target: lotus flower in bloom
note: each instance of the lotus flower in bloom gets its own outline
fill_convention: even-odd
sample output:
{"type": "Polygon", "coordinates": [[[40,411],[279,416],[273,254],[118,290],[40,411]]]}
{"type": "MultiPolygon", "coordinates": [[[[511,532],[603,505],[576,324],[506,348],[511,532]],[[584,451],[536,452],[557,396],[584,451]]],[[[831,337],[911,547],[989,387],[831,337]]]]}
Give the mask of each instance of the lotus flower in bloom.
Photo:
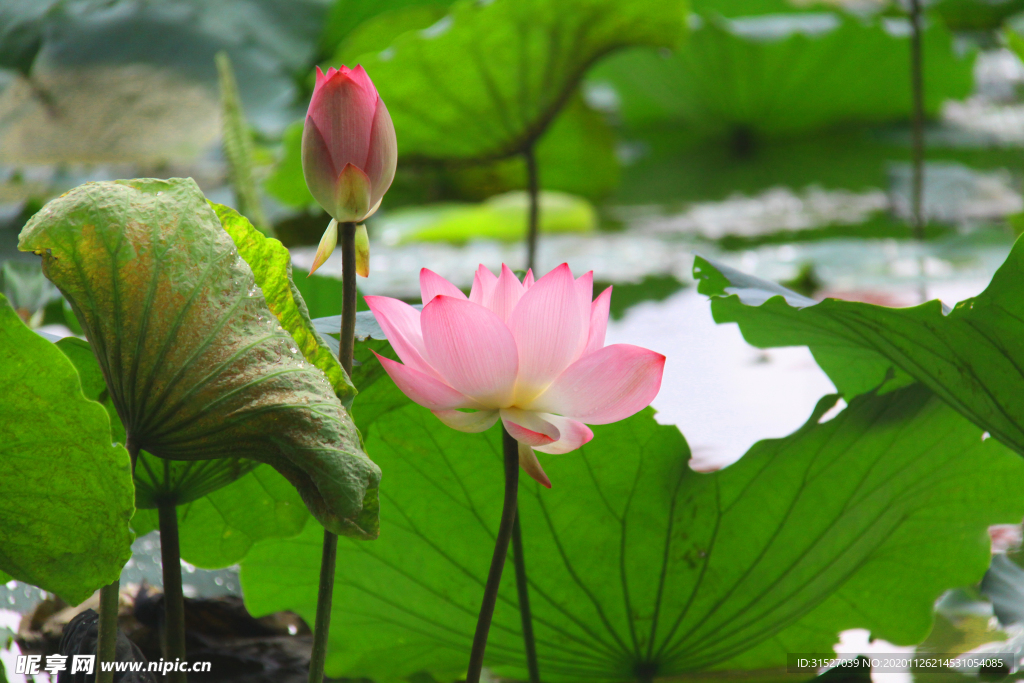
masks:
{"type": "Polygon", "coordinates": [[[330,68],[325,75],[317,66],[315,86],[305,121],[302,139],[302,168],[307,185],[314,198],[333,219],[321,242],[312,270],[316,270],[332,252],[337,241],[337,223],[359,223],[376,211],[394,178],[397,161],[397,143],[394,127],[387,109],[362,66],[352,69],[342,66],[340,70],[330,68]]]}
{"type": "Polygon", "coordinates": [[[377,355],[395,384],[413,401],[429,409],[446,425],[465,432],[481,432],[491,427],[500,417],[506,430],[519,444],[520,466],[542,485],[551,486],[533,451],[559,455],[576,449],[594,438],[587,424],[604,424],[621,420],[648,406],[660,389],[665,356],[646,349],[626,344],[604,345],[611,293],[611,286],[592,301],[593,272],[575,279],[565,263],[535,282],[530,271],[521,283],[506,265],[498,278],[480,265],[468,299],[457,287],[426,268],[421,271],[422,312],[394,298],[371,296],[364,297],[402,363],[377,355]]]}

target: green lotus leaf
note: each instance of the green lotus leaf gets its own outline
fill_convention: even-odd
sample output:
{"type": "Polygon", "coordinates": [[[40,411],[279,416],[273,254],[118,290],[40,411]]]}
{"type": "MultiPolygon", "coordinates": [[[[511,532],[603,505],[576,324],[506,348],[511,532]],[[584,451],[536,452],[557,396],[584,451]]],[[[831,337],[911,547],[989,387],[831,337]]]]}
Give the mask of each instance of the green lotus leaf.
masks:
{"type": "Polygon", "coordinates": [[[192,179],[143,180],[88,183],[47,204],[22,230],[18,248],[42,255],[44,271],[68,299],[95,353],[132,448],[171,460],[246,458],[270,464],[296,486],[313,515],[330,531],[369,538],[377,534],[377,492],[380,470],[361,450],[358,432],[323,373],[304,359],[295,341],[271,312],[251,271],[192,179]]]}
{"type": "Polygon", "coordinates": [[[451,13],[430,27],[401,34],[384,52],[365,54],[358,60],[370,74],[395,123],[400,154],[435,159],[487,160],[507,157],[524,151],[541,136],[572,95],[585,72],[598,59],[619,48],[636,45],[675,46],[685,33],[686,8],[680,0],[633,0],[627,3],[614,0],[498,0],[486,3],[464,0],[453,5],[451,13]]]}
{"type": "Polygon", "coordinates": [[[949,311],[938,299],[911,308],[890,308],[868,304],[827,299],[819,303],[790,295],[777,286],[698,257],[694,264],[695,276],[700,280],[699,291],[712,296],[712,311],[717,323],[737,322],[747,341],[758,347],[806,345],[841,392],[850,397],[886,382],[886,389],[917,379],[967,418],[1018,452],[1024,455],[1024,404],[1019,400],[1024,390],[1024,287],[1024,242],[1018,240],[986,289],[976,297],[961,302],[949,311]]]}
{"type": "MultiPolygon", "coordinates": [[[[134,474],[135,502],[136,509],[156,509],[160,498],[173,500],[180,505],[201,497],[252,470],[259,463],[242,458],[225,458],[197,461],[173,461],[160,459],[142,450],[138,455],[134,474]]],[[[110,417],[113,442],[124,444],[126,440],[125,430],[112,400],[96,358],[88,342],[74,337],[66,337],[55,343],[78,369],[85,396],[102,404],[110,417]]],[[[132,526],[137,533],[142,533],[134,521],[140,517],[137,511],[132,526]]]]}
{"type": "MultiPolygon", "coordinates": [[[[1024,462],[917,384],[882,396],[864,395],[829,420],[825,415],[838,397],[823,398],[806,425],[789,437],[759,442],[739,462],[719,472],[704,475],[688,469],[689,448],[676,427],[657,424],[650,409],[619,423],[594,427],[595,438],[577,452],[542,460],[554,486],[550,491],[524,479],[520,485],[520,510],[541,679],[554,683],[650,681],[654,679],[783,676],[788,652],[830,652],[840,630],[859,627],[896,644],[917,643],[930,632],[935,599],[949,588],[979,581],[989,564],[988,524],[1018,520],[1023,511],[1024,462]]],[[[391,683],[422,672],[444,681],[464,675],[500,511],[502,485],[500,431],[469,435],[446,428],[425,409],[405,401],[390,381],[357,376],[356,419],[374,456],[388,471],[390,485],[383,493],[381,539],[372,545],[340,541],[334,599],[337,609],[331,627],[328,674],[391,683]]],[[[246,606],[256,615],[289,608],[311,620],[315,611],[321,540],[314,527],[293,538],[258,543],[241,564],[246,606]]],[[[484,665],[499,679],[527,680],[512,559],[506,566],[484,665]]]]}
{"type": "Polygon", "coordinates": [[[13,578],[58,594],[70,604],[78,604],[102,586],[118,578],[125,562],[130,558],[133,538],[128,526],[134,508],[129,455],[123,447],[111,442],[110,420],[102,407],[84,395],[78,373],[65,356],[51,343],[25,326],[7,300],[0,294],[0,566],[1,582],[13,578]]]}
{"type": "Polygon", "coordinates": [[[290,253],[279,240],[265,236],[253,226],[249,220],[228,206],[212,204],[222,226],[232,238],[240,255],[249,265],[270,309],[298,345],[304,357],[326,375],[339,399],[348,407],[351,403],[356,391],[345,371],[313,325],[306,305],[293,280],[290,253]]]}
{"type": "MultiPolygon", "coordinates": [[[[785,137],[841,125],[883,123],[909,118],[912,111],[909,62],[909,33],[893,29],[890,18],[877,17],[867,20],[840,12],[791,13],[783,15],[723,18],[710,7],[699,18],[685,44],[671,57],[641,49],[625,51],[601,63],[587,76],[589,85],[613,88],[623,121],[636,128],[667,121],[689,128],[695,136],[731,138],[737,152],[746,152],[752,137],[785,137]]],[[[939,21],[929,21],[923,36],[926,113],[935,115],[944,101],[966,97],[973,89],[973,52],[958,54],[949,31],[939,21]]]]}

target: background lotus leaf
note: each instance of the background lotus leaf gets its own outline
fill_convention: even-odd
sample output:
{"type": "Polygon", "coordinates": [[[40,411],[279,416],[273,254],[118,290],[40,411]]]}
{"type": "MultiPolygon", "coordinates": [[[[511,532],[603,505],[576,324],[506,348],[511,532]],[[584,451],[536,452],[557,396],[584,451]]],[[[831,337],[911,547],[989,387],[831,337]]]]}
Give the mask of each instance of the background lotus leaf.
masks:
{"type": "Polygon", "coordinates": [[[746,339],[756,347],[807,345],[835,384],[848,398],[888,381],[887,389],[918,379],[963,415],[1018,452],[1024,455],[1024,404],[1019,400],[1024,390],[1024,298],[1024,242],[1018,240],[986,289],[976,297],[958,303],[951,311],[936,299],[911,308],[891,308],[863,303],[828,299],[816,303],[777,286],[698,257],[693,268],[702,292],[712,296],[712,309],[716,322],[738,322],[746,339]]]}
{"type": "MultiPolygon", "coordinates": [[[[829,652],[840,630],[861,627],[897,644],[921,641],[930,630],[934,600],[948,588],[979,580],[989,563],[988,524],[1016,520],[1024,510],[1017,488],[1024,483],[1024,462],[917,385],[884,396],[864,395],[830,420],[824,417],[838,397],[824,398],[805,426],[787,438],[759,442],[736,464],[718,473],[701,474],[688,469],[689,448],[676,427],[657,425],[650,409],[617,424],[595,427],[595,439],[577,452],[543,460],[555,488],[541,490],[529,480],[521,484],[520,509],[542,681],[643,681],[704,671],[746,677],[783,671],[787,652],[829,652]]],[[[387,683],[424,671],[442,681],[463,675],[489,559],[480,549],[492,544],[500,510],[500,431],[469,435],[446,428],[424,409],[409,403],[370,360],[353,374],[360,393],[353,410],[368,447],[387,472],[392,486],[383,491],[381,540],[373,544],[340,543],[328,672],[333,676],[364,677],[387,683]]],[[[242,564],[242,583],[248,607],[256,615],[289,608],[312,619],[321,540],[314,527],[293,538],[256,543],[242,564]]],[[[488,645],[486,665],[498,676],[526,680],[513,568],[507,566],[488,645]]]]}

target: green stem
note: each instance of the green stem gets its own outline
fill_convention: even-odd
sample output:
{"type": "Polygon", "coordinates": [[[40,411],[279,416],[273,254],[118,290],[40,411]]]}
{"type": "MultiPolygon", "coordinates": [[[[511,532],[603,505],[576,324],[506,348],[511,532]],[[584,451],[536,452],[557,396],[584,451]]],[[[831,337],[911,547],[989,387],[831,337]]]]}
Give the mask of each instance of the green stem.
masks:
{"type": "Polygon", "coordinates": [[[523,152],[527,173],[527,188],[529,205],[528,220],[527,249],[527,268],[531,269],[535,267],[539,225],[539,180],[534,150],[532,145],[523,152]]]}
{"type": "Polygon", "coordinates": [[[503,428],[503,442],[505,485],[503,508],[475,633],[468,668],[466,683],[479,683],[482,669],[486,645],[503,569],[516,515],[519,471],[518,442],[503,428]]]}
{"type": "MultiPolygon", "coordinates": [[[[911,223],[913,236],[919,243],[924,241],[925,233],[925,220],[922,209],[924,185],[924,156],[925,152],[924,133],[924,101],[923,60],[920,0],[910,0],[909,15],[911,26],[911,39],[910,46],[911,58],[912,118],[912,176],[911,199],[911,223]]],[[[927,297],[924,260],[923,253],[919,258],[919,296],[922,303],[927,297]]]]}
{"type": "Polygon", "coordinates": [[[337,543],[338,539],[337,535],[325,530],[324,534],[315,620],[314,629],[314,640],[310,660],[309,675],[308,679],[309,683],[321,683],[323,679],[332,605],[336,562],[337,543]]]}
{"type": "MultiPolygon", "coordinates": [[[[116,646],[118,623],[119,589],[119,579],[100,589],[100,602],[98,632],[97,655],[98,663],[116,661],[116,646]]],[[[105,671],[97,662],[96,669],[96,683],[113,683],[113,670],[105,671]]]]}
{"type": "MultiPolygon", "coordinates": [[[[325,529],[323,542],[316,612],[308,679],[309,683],[321,683],[323,679],[332,606],[335,575],[338,536],[325,529]]],[[[356,223],[341,223],[339,226],[343,273],[343,295],[339,351],[339,361],[346,372],[351,376],[353,364],[356,299],[356,262],[355,239],[356,223]]]]}
{"type": "MultiPolygon", "coordinates": [[[[161,496],[157,501],[160,533],[165,615],[164,620],[164,659],[168,661],[186,661],[185,624],[178,527],[175,502],[173,498],[161,496]]],[[[171,671],[166,676],[167,683],[185,683],[188,675],[182,671],[171,671]]],[[[164,460],[165,466],[169,466],[169,461],[164,460]]]]}
{"type": "Polygon", "coordinates": [[[912,181],[911,214],[914,237],[919,240],[924,239],[924,223],[922,213],[924,142],[924,90],[920,0],[910,0],[911,40],[910,44],[911,60],[911,80],[913,105],[912,122],[912,181]]]}
{"type": "Polygon", "coordinates": [[[513,557],[520,615],[529,676],[529,683],[540,683],[539,665],[537,659],[529,597],[529,590],[523,550],[520,515],[517,507],[512,536],[513,557]]]}
{"type": "Polygon", "coordinates": [[[356,277],[355,223],[340,223],[339,228],[339,238],[342,254],[343,280],[343,293],[340,335],[339,360],[348,375],[351,376],[353,363],[355,322],[355,315],[357,306],[356,277]]]}

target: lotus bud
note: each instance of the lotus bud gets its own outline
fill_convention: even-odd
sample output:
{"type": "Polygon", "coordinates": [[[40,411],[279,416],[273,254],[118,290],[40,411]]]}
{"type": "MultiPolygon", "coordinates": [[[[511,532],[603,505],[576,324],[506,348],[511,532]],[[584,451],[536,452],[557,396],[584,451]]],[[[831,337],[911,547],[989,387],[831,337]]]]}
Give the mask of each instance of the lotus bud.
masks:
{"type": "MultiPolygon", "coordinates": [[[[307,186],[318,203],[337,222],[360,223],[375,212],[394,178],[397,161],[397,144],[394,127],[387,109],[362,66],[352,69],[342,66],[340,70],[330,69],[325,75],[317,66],[315,87],[305,121],[302,142],[302,167],[307,186]]],[[[311,273],[329,257],[337,242],[337,225],[332,222],[323,238],[311,273]],[[333,228],[334,238],[329,235],[333,228]]]]}

